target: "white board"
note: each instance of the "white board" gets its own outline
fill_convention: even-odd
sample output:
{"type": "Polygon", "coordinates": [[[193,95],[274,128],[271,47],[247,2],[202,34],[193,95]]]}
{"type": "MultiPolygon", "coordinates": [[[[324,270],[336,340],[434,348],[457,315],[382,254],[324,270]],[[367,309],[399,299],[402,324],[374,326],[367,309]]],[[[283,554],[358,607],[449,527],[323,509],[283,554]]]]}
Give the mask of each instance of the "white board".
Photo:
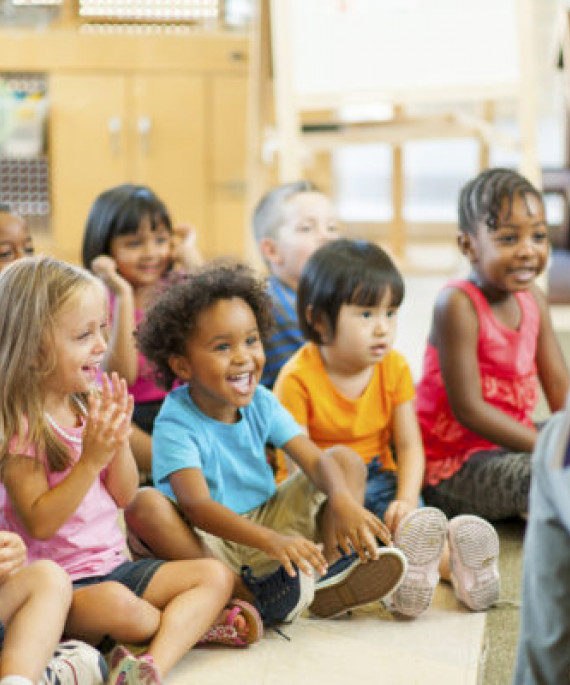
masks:
{"type": "Polygon", "coordinates": [[[330,103],[380,100],[394,102],[441,100],[446,95],[455,100],[480,99],[486,92],[492,97],[512,97],[519,85],[517,0],[273,0],[273,12],[277,11],[281,25],[273,26],[273,39],[287,44],[291,70],[291,94],[300,106],[303,101],[319,106],[330,103]]]}

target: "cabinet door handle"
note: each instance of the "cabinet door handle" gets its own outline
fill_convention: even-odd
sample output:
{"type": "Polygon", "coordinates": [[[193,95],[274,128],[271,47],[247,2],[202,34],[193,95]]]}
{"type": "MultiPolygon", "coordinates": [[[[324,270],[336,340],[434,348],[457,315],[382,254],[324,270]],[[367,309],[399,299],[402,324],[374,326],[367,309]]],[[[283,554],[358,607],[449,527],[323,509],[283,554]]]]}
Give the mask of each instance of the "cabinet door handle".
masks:
{"type": "Polygon", "coordinates": [[[107,123],[111,150],[115,156],[121,154],[121,142],[122,122],[120,116],[113,116],[108,119],[108,125],[107,123]]]}
{"type": "Polygon", "coordinates": [[[142,153],[146,155],[150,153],[150,139],[152,128],[152,121],[150,117],[146,116],[140,116],[138,119],[137,125],[142,153]]]}

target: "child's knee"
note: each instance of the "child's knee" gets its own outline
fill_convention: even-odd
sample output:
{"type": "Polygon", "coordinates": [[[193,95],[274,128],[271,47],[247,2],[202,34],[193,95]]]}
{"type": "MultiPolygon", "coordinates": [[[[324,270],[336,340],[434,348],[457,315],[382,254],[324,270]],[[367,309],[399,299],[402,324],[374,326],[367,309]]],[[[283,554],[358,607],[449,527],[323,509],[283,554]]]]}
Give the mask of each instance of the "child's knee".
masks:
{"type": "Polygon", "coordinates": [[[221,561],[214,559],[201,559],[190,561],[194,566],[194,570],[198,571],[200,575],[201,583],[215,589],[218,593],[223,594],[231,595],[234,585],[235,579],[233,571],[221,561]]]}
{"type": "Polygon", "coordinates": [[[124,515],[127,526],[135,531],[150,526],[161,525],[161,521],[167,520],[172,517],[174,512],[172,504],[164,495],[154,488],[150,487],[146,487],[139,490],[134,500],[125,510],[124,515]]]}
{"type": "Polygon", "coordinates": [[[356,477],[364,483],[367,477],[367,468],[361,457],[352,449],[343,445],[336,445],[326,450],[326,454],[333,458],[338,464],[345,474],[350,474],[353,478],[356,477]]]}
{"type": "Polygon", "coordinates": [[[69,576],[64,569],[54,562],[50,560],[40,560],[34,562],[27,567],[27,571],[32,585],[37,588],[47,595],[54,596],[58,596],[71,602],[72,592],[72,584],[69,576]]]}

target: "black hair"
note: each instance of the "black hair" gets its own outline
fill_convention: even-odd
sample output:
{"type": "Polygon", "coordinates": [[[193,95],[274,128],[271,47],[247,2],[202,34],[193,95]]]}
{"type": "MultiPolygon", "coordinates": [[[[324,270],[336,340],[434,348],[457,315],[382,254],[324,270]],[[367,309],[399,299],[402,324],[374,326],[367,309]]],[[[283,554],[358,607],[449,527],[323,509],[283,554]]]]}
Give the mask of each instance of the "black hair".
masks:
{"type": "Polygon", "coordinates": [[[169,358],[173,355],[184,355],[189,337],[196,331],[199,315],[222,299],[242,298],[253,311],[262,341],[267,340],[273,324],[270,299],[267,293],[265,280],[256,276],[251,268],[244,264],[225,260],[216,260],[190,274],[175,274],[151,306],[135,334],[137,347],[153,366],[157,383],[167,390],[171,389],[177,377],[170,367],[169,358]]]}
{"type": "Polygon", "coordinates": [[[122,235],[135,234],[139,228],[141,221],[146,217],[150,218],[152,230],[160,223],[164,224],[172,233],[172,226],[169,214],[164,204],[150,188],[141,185],[121,184],[105,191],[97,197],[90,209],[83,238],[82,255],[83,265],[89,269],[94,259],[103,254],[109,255],[112,238],[122,235]]]}
{"type": "Polygon", "coordinates": [[[517,195],[524,198],[527,194],[534,196],[542,203],[542,194],[527,179],[512,169],[496,167],[485,170],[465,184],[460,192],[458,207],[459,221],[459,229],[463,233],[475,234],[479,223],[483,220],[491,232],[497,228],[499,216],[504,198],[508,199],[508,216],[511,212],[513,200],[517,195]]]}
{"type": "Polygon", "coordinates": [[[402,276],[387,253],[375,244],[367,241],[340,239],[326,244],[317,249],[308,260],[302,272],[297,293],[297,311],[300,327],[306,339],[320,344],[324,342],[313,324],[320,317],[324,317],[333,337],[335,336],[339,311],[343,304],[352,304],[360,306],[376,306],[389,290],[392,307],[399,307],[403,299],[405,290],[402,276]],[[307,316],[307,308],[311,307],[311,321],[307,316]]]}
{"type": "Polygon", "coordinates": [[[0,213],[11,213],[11,208],[9,204],[4,202],[0,202],[0,213]]]}

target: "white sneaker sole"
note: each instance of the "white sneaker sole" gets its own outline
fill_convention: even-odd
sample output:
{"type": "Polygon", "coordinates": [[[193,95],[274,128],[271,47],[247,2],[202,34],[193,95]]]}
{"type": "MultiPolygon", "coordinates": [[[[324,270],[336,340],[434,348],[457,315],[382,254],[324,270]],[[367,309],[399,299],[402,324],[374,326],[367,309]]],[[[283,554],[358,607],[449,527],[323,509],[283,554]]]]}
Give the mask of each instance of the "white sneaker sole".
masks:
{"type": "Polygon", "coordinates": [[[378,558],[363,562],[359,559],[344,571],[321,583],[317,583],[315,587],[315,598],[309,609],[314,616],[321,618],[333,618],[353,609],[378,601],[390,594],[398,587],[404,577],[407,566],[405,557],[401,551],[392,547],[378,549],[378,558]]]}
{"type": "Polygon", "coordinates": [[[416,617],[425,611],[431,603],[435,589],[439,580],[439,565],[445,544],[447,529],[447,519],[441,510],[431,507],[424,507],[413,511],[401,521],[394,536],[394,544],[403,551],[408,562],[408,569],[402,584],[390,599],[390,610],[408,617],[416,617]]]}
{"type": "Polygon", "coordinates": [[[498,571],[499,539],[494,527],[486,521],[476,516],[462,515],[454,518],[449,522],[448,533],[450,551],[451,579],[457,596],[466,606],[474,611],[484,611],[498,601],[500,592],[500,580],[498,571]]]}

